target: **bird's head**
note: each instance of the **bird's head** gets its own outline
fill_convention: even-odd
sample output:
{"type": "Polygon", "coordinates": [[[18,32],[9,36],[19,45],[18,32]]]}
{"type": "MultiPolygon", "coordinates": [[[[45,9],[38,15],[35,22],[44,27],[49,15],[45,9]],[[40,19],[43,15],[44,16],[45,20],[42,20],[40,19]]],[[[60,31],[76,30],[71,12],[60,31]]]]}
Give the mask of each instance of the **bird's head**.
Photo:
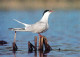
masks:
{"type": "Polygon", "coordinates": [[[43,12],[43,16],[45,14],[49,14],[53,12],[52,10],[46,10],[43,12]]]}

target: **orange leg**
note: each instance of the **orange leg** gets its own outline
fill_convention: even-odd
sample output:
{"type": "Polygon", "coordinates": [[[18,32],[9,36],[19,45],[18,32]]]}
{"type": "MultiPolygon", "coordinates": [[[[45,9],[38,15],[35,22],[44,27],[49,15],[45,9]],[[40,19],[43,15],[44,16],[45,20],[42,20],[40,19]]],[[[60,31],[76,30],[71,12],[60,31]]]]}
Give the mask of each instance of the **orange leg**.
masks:
{"type": "Polygon", "coordinates": [[[44,37],[39,33],[38,32],[39,36],[40,37],[44,37]]]}

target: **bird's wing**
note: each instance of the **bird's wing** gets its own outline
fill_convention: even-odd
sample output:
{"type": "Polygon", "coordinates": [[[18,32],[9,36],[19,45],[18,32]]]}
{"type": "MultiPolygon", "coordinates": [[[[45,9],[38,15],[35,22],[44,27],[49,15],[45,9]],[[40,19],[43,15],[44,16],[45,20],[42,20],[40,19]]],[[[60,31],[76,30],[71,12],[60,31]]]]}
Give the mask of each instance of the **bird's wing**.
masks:
{"type": "Polygon", "coordinates": [[[23,23],[15,19],[12,19],[19,23],[24,25],[26,27],[31,25],[24,23],[23,23]]]}
{"type": "Polygon", "coordinates": [[[9,28],[9,30],[14,31],[26,31],[25,28],[9,28]]]}
{"type": "Polygon", "coordinates": [[[43,22],[37,22],[34,24],[32,24],[31,28],[32,26],[32,30],[37,30],[41,29],[39,30],[45,29],[46,24],[43,22]]]}

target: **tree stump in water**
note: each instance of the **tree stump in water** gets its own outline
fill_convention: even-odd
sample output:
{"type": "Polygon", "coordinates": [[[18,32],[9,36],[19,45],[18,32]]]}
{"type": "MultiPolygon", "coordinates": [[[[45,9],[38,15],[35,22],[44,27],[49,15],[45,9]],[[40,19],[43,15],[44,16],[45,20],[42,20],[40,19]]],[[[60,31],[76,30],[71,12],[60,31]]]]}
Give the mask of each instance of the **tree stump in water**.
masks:
{"type": "MultiPolygon", "coordinates": [[[[43,37],[39,37],[39,45],[38,49],[39,51],[43,51],[43,44],[45,48],[45,51],[50,51],[52,49],[48,43],[47,39],[44,35],[43,37]]],[[[36,52],[37,48],[37,36],[35,36],[35,42],[34,40],[35,43],[35,47],[32,43],[31,44],[29,40],[28,44],[28,51],[33,51],[33,48],[36,52]]]]}
{"type": "Polygon", "coordinates": [[[28,42],[28,51],[33,51],[33,46],[30,42],[29,40],[28,42]]]}
{"type": "Polygon", "coordinates": [[[39,50],[43,50],[43,44],[45,48],[45,52],[47,50],[48,51],[52,49],[48,43],[47,39],[44,35],[43,37],[39,37],[39,50]]]}
{"type": "Polygon", "coordinates": [[[35,47],[29,40],[28,43],[28,52],[32,52],[34,48],[35,52],[37,49],[37,37],[35,35],[35,47]]]}
{"type": "Polygon", "coordinates": [[[16,43],[14,41],[13,44],[13,51],[17,51],[18,48],[17,47],[16,43]]]}
{"type": "Polygon", "coordinates": [[[47,50],[51,50],[52,49],[48,43],[47,39],[44,35],[43,37],[43,42],[45,46],[45,52],[47,50]]]}
{"type": "Polygon", "coordinates": [[[0,46],[1,45],[7,44],[7,42],[3,40],[1,40],[0,42],[0,46]]]}

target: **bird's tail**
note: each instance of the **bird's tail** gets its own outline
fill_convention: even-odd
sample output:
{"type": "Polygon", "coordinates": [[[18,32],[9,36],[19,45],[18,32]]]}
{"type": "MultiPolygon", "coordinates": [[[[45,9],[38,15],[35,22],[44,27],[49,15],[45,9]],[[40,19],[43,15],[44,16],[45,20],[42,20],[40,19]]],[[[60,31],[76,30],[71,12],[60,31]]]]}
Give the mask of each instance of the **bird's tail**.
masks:
{"type": "Polygon", "coordinates": [[[14,31],[25,31],[25,28],[9,28],[9,30],[14,31]]]}
{"type": "Polygon", "coordinates": [[[22,24],[26,27],[24,28],[8,28],[9,30],[14,31],[27,31],[26,28],[30,26],[31,26],[31,25],[23,23],[15,19],[12,20],[14,20],[21,24],[22,24]]]}
{"type": "Polygon", "coordinates": [[[19,21],[15,19],[12,19],[15,21],[25,26],[25,27],[30,26],[30,25],[19,21]]]}

